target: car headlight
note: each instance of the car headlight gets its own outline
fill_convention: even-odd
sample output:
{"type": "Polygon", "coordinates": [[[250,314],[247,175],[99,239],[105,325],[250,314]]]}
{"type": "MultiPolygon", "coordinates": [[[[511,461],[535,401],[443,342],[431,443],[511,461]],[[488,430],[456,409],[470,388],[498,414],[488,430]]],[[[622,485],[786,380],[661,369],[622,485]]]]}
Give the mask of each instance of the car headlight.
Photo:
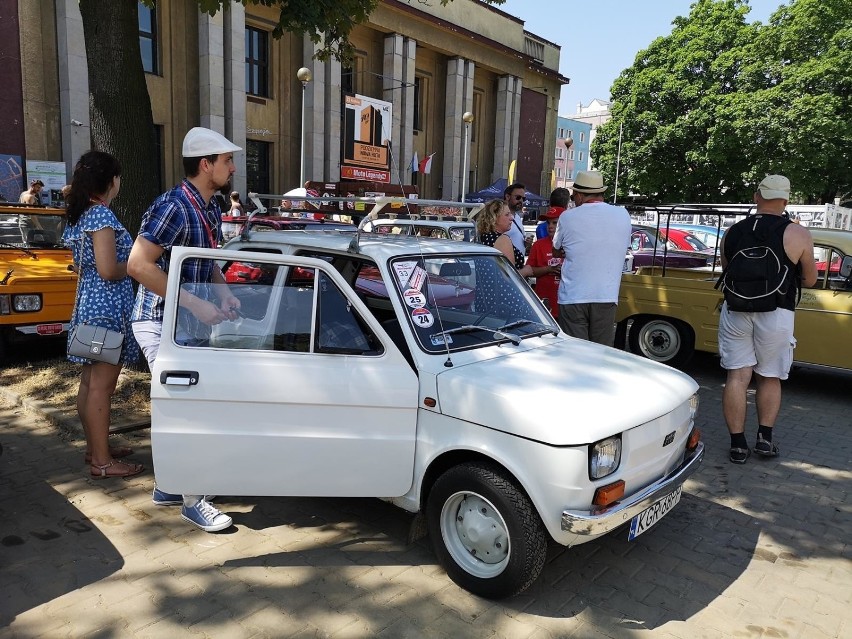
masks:
{"type": "Polygon", "coordinates": [[[41,296],[37,294],[22,294],[13,296],[13,304],[15,312],[33,312],[41,310],[42,305],[41,300],[41,296]]]}
{"type": "Polygon", "coordinates": [[[615,472],[618,468],[620,464],[622,443],[620,436],[605,439],[590,446],[589,463],[589,476],[591,480],[596,480],[607,476],[615,472]]]}
{"type": "Polygon", "coordinates": [[[689,403],[689,421],[690,425],[694,424],[696,415],[698,409],[699,401],[697,393],[690,398],[689,403]]]}
{"type": "Polygon", "coordinates": [[[10,299],[10,295],[0,295],[0,314],[7,315],[11,313],[10,299]]]}

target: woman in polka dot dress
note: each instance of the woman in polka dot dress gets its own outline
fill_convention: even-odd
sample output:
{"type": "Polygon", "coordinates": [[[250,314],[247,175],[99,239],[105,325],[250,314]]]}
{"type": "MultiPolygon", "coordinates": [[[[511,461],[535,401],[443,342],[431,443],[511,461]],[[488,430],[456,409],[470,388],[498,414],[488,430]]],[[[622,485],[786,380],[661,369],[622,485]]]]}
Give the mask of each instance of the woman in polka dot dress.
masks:
{"type": "Polygon", "coordinates": [[[122,447],[112,448],[108,444],[111,399],[123,364],[135,362],[140,353],[129,322],[133,301],[132,283],[127,274],[126,263],[134,240],[110,210],[109,203],[119,192],[121,167],[118,161],[108,153],[89,151],[81,156],[75,167],[71,188],[66,199],[68,224],[63,235],[63,242],[71,248],[78,275],[77,297],[71,320],[71,331],[82,322],[122,332],[124,339],[120,363],[116,365],[69,355],[68,360],[83,364],[77,400],[77,409],[87,440],[86,459],[92,477],[97,479],[133,476],[145,470],[142,465],[116,460],[132,453],[130,449],[122,447]]]}
{"type": "Polygon", "coordinates": [[[502,252],[513,264],[516,270],[524,277],[529,277],[533,276],[532,267],[524,265],[525,257],[512,243],[510,238],[505,233],[510,229],[513,222],[513,215],[504,200],[495,199],[488,202],[476,218],[480,243],[496,248],[502,252]]]}

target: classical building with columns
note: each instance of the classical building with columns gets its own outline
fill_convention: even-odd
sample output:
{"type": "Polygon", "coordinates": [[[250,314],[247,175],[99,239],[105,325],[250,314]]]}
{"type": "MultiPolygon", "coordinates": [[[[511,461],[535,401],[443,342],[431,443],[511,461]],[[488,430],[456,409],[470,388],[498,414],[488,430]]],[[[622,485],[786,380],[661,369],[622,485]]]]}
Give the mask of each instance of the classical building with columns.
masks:
{"type": "MultiPolygon", "coordinates": [[[[549,193],[553,165],[560,87],[569,80],[558,73],[560,47],[524,30],[524,21],[478,0],[455,0],[449,4],[382,0],[367,22],[355,27],[350,38],[356,55],[350,64],[314,59],[317,46],[306,36],[286,33],[277,40],[271,34],[277,21],[276,8],[232,3],[213,17],[199,12],[196,0],[158,0],[153,9],[140,4],[139,38],[161,153],[159,172],[164,188],[181,177],[179,144],[186,130],[198,124],[218,130],[246,150],[237,156],[236,190],[281,193],[300,184],[303,140],[307,180],[340,181],[343,96],[353,93],[387,101],[393,105],[390,147],[392,183],[417,184],[421,197],[459,200],[465,170],[467,190],[471,192],[509,175],[510,165],[516,160],[516,177],[534,191],[549,193]],[[434,153],[430,174],[410,171],[414,153],[421,159],[434,153]],[[303,84],[295,75],[302,66],[311,70],[311,80],[303,84]],[[475,116],[467,131],[462,116],[467,111],[475,116]]],[[[0,53],[15,58],[15,37],[19,45],[20,64],[0,67],[6,93],[0,104],[0,117],[5,129],[17,127],[0,152],[37,160],[64,161],[69,168],[90,145],[85,44],[77,0],[0,0],[0,17],[17,16],[17,21],[2,21],[0,53]]]]}

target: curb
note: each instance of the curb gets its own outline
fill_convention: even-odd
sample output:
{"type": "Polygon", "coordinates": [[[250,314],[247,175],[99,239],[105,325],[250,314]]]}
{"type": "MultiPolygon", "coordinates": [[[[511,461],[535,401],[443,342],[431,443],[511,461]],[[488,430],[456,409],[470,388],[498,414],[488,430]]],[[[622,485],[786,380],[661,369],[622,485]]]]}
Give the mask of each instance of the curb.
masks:
{"type": "MultiPolygon", "coordinates": [[[[60,410],[41,401],[30,399],[19,394],[4,388],[0,388],[0,394],[16,406],[21,406],[27,410],[38,414],[55,426],[83,434],[82,425],[77,417],[68,417],[60,410]]],[[[150,417],[127,420],[110,426],[110,434],[132,431],[150,427],[150,417]]]]}

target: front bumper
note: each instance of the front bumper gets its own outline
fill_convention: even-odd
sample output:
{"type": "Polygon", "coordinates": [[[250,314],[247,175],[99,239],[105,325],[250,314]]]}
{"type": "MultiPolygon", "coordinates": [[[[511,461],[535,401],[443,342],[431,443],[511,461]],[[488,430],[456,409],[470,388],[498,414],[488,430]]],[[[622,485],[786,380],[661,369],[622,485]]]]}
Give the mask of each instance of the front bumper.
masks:
{"type": "Polygon", "coordinates": [[[672,492],[697,470],[703,460],[704,442],[700,442],[691,456],[685,459],[682,465],[660,480],[628,498],[603,509],[584,511],[567,510],[562,512],[561,527],[563,531],[584,537],[593,538],[607,533],[630,521],[634,516],[640,513],[660,499],[672,492]]]}

